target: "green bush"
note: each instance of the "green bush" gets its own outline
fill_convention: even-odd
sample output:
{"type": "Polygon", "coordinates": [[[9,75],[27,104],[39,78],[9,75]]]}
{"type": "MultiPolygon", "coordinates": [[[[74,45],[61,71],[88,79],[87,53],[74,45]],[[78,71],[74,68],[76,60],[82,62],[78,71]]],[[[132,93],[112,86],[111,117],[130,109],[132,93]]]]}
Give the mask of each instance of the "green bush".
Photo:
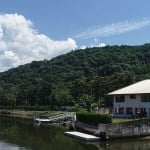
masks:
{"type": "Polygon", "coordinates": [[[96,126],[101,123],[105,124],[110,123],[112,123],[112,119],[111,116],[107,115],[104,115],[96,113],[92,113],[86,112],[88,113],[83,112],[85,113],[77,113],[77,120],[84,123],[88,123],[87,124],[96,126]]]}

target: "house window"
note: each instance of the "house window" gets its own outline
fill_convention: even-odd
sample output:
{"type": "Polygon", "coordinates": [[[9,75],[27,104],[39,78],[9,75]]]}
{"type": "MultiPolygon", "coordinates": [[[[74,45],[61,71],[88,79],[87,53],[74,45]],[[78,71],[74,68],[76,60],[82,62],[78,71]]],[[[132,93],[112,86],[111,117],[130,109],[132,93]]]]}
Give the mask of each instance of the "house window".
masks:
{"type": "Polygon", "coordinates": [[[123,107],[119,107],[118,110],[118,114],[124,114],[124,108],[123,107]]]}
{"type": "Polygon", "coordinates": [[[133,114],[133,109],[131,107],[127,107],[129,108],[126,108],[126,113],[129,114],[133,114]]]}
{"type": "Polygon", "coordinates": [[[141,97],[141,102],[150,102],[150,94],[142,94],[141,97]]]}
{"type": "Polygon", "coordinates": [[[115,114],[124,114],[124,108],[122,107],[115,107],[115,114]]]}
{"type": "Polygon", "coordinates": [[[125,100],[125,99],[124,95],[117,95],[116,98],[116,102],[124,102],[125,100]]]}
{"type": "Polygon", "coordinates": [[[132,94],[131,96],[130,94],[130,99],[136,99],[136,95],[132,94]]]}

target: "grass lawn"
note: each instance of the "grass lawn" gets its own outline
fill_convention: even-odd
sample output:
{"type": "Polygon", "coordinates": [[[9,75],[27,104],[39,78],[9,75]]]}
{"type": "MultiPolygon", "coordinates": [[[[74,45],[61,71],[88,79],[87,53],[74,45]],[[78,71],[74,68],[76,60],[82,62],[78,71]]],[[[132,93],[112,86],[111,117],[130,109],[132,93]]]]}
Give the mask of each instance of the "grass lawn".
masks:
{"type": "Polygon", "coordinates": [[[123,118],[112,118],[112,123],[117,123],[130,121],[137,120],[135,119],[123,118]]]}

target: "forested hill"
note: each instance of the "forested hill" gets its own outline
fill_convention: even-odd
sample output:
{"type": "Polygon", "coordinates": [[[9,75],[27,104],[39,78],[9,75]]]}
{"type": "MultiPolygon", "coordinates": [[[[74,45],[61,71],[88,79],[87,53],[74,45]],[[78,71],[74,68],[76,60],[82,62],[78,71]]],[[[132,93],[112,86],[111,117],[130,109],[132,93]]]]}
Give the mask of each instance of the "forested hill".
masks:
{"type": "MultiPolygon", "coordinates": [[[[52,107],[56,106],[58,107],[62,105],[72,105],[80,101],[84,101],[84,98],[89,97],[96,101],[105,98],[106,93],[132,83],[139,80],[150,78],[150,44],[146,44],[139,46],[108,46],[101,48],[88,48],[84,50],[79,50],[73,51],[65,55],[62,55],[51,60],[37,61],[32,62],[31,64],[27,64],[14,69],[9,70],[0,74],[0,105],[47,105],[52,107]]],[[[107,97],[106,102],[107,104],[107,97]]]]}

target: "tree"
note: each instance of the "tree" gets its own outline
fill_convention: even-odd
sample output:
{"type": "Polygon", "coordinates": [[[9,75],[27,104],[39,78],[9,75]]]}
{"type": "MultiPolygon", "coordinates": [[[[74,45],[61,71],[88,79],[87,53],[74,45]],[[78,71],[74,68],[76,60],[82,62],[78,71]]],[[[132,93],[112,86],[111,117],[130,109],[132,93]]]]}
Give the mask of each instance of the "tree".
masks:
{"type": "Polygon", "coordinates": [[[94,101],[93,102],[93,97],[92,96],[87,94],[83,94],[81,98],[80,97],[80,102],[85,104],[85,106],[88,112],[91,112],[91,108],[94,101]]]}
{"type": "Polygon", "coordinates": [[[72,96],[68,87],[67,89],[67,86],[66,86],[62,83],[61,82],[56,85],[53,85],[52,96],[52,100],[51,105],[56,105],[60,107],[61,106],[67,105],[71,105],[73,98],[72,100],[72,96]]]}

